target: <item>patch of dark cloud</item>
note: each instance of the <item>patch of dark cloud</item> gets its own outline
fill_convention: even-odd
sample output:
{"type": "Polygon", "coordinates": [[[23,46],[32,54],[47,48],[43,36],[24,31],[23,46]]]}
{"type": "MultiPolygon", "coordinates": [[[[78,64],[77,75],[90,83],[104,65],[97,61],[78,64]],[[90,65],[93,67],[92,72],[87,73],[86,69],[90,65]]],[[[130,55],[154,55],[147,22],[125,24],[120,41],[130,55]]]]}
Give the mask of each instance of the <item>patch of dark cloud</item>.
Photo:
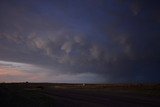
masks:
{"type": "MultiPolygon", "coordinates": [[[[116,82],[139,81],[144,79],[147,81],[151,73],[151,69],[155,69],[153,76],[158,75],[160,56],[159,58],[160,51],[159,36],[158,15],[158,7],[156,6],[152,8],[155,3],[151,4],[148,0],[146,4],[144,1],[126,1],[121,3],[120,5],[114,2],[108,1],[104,4],[99,1],[92,2],[91,6],[87,7],[87,4],[83,3],[83,10],[80,4],[75,2],[74,9],[66,6],[68,5],[72,5],[65,2],[61,4],[62,3],[56,2],[60,5],[57,5],[58,9],[50,4],[49,6],[47,1],[42,9],[38,8],[41,3],[37,4],[37,6],[32,2],[34,4],[24,3],[21,7],[18,3],[16,7],[10,2],[6,2],[4,6],[0,7],[0,11],[5,14],[0,14],[1,19],[0,32],[0,59],[3,60],[12,61],[35,64],[47,69],[55,69],[64,76],[58,76],[68,78],[65,74],[74,75],[78,75],[77,78],[86,77],[81,75],[95,74],[105,78],[105,81],[116,82]],[[68,13],[62,13],[64,9],[68,13]],[[86,25],[90,29],[85,29],[86,25]],[[83,17],[76,20],[77,17],[83,17]],[[95,5],[97,8],[93,8],[95,5]],[[53,9],[55,11],[49,11],[53,9]],[[62,16],[59,19],[58,16],[62,16]],[[99,4],[95,3],[99,2],[99,4]],[[153,14],[153,16],[149,15],[153,14]]],[[[47,71],[52,74],[52,70],[47,71]]]]}
{"type": "Polygon", "coordinates": [[[133,12],[133,16],[134,14],[135,16],[139,14],[141,11],[142,7],[139,1],[138,0],[134,0],[136,1],[132,1],[134,2],[132,3],[130,9],[131,7],[131,11],[133,12]]]}
{"type": "Polygon", "coordinates": [[[157,22],[155,23],[148,14],[150,14],[151,10],[153,12],[157,9],[153,9],[158,6],[152,7],[156,2],[147,1],[147,3],[143,2],[145,1],[139,1],[142,6],[142,11],[141,8],[137,14],[137,17],[130,16],[129,14],[125,15],[117,12],[114,12],[114,18],[117,19],[115,22],[111,22],[111,24],[106,24],[106,27],[100,26],[102,32],[105,32],[106,38],[110,40],[110,42],[105,46],[110,49],[109,50],[109,57],[113,57],[113,59],[109,61],[113,61],[112,65],[110,63],[106,64],[107,68],[106,69],[103,73],[108,71],[111,78],[121,78],[122,81],[126,81],[125,80],[124,78],[128,78],[126,80],[136,80],[135,77],[139,75],[141,75],[146,81],[150,79],[149,76],[150,72],[152,74],[152,64],[154,65],[155,63],[157,70],[155,69],[154,75],[159,73],[155,71],[159,70],[158,66],[159,62],[159,57],[158,53],[160,52],[159,47],[160,43],[156,40],[159,40],[159,26],[157,22]],[[147,66],[148,67],[143,71],[139,69],[146,68],[142,65],[146,63],[144,62],[151,62],[145,66],[147,66]],[[123,66],[127,64],[127,67],[123,66]],[[147,70],[146,69],[150,69],[150,70],[151,71],[147,70]],[[147,75],[144,74],[146,73],[147,75]]]}
{"type": "Polygon", "coordinates": [[[3,40],[9,41],[7,42],[12,42],[13,44],[13,42],[17,44],[19,44],[23,42],[23,37],[18,34],[20,33],[16,32],[12,33],[13,34],[8,34],[4,32],[1,32],[0,34],[0,38],[1,42],[3,40]]]}
{"type": "MultiPolygon", "coordinates": [[[[10,52],[10,54],[6,56],[9,60],[27,62],[29,61],[29,63],[39,64],[44,67],[54,68],[55,67],[61,72],[74,74],[87,72],[91,72],[96,73],[103,76],[107,75],[110,77],[110,81],[112,81],[112,78],[121,78],[121,81],[129,80],[133,80],[136,74],[133,70],[137,64],[136,65],[137,61],[148,60],[149,58],[153,61],[151,54],[152,54],[153,57],[155,54],[155,50],[153,49],[152,53],[143,53],[146,52],[146,48],[143,50],[140,45],[140,48],[138,48],[138,45],[129,34],[119,34],[118,32],[111,35],[110,33],[110,38],[112,41],[109,46],[98,45],[97,43],[82,43],[85,45],[81,45],[79,39],[75,41],[75,36],[71,36],[64,39],[65,38],[62,39],[57,36],[55,38],[49,39],[51,36],[42,37],[37,34],[33,34],[28,36],[28,39],[26,39],[24,44],[23,44],[26,48],[24,52],[30,51],[30,54],[22,54],[22,52],[19,53],[18,51],[22,51],[23,47],[19,48],[17,48],[13,46],[13,48],[16,52],[12,51],[11,49],[7,50],[3,50],[4,54],[6,51],[6,53],[10,52]],[[140,51],[141,49],[144,51],[140,51]],[[14,55],[15,57],[12,56],[14,55]]],[[[13,39],[7,38],[6,41],[13,41],[16,45],[16,43],[13,39]]],[[[151,42],[151,38],[153,43],[154,43],[154,39],[151,37],[148,42],[151,42]]],[[[140,64],[145,62],[139,62],[138,66],[140,66],[140,64]]],[[[145,39],[146,46],[147,47],[149,44],[147,44],[145,39]]],[[[158,45],[157,41],[154,46],[158,45]]],[[[8,48],[12,48],[9,44],[8,48]]],[[[148,52],[151,52],[151,48],[150,50],[149,48],[148,52]]],[[[88,42],[88,39],[83,41],[88,42]]],[[[150,45],[153,45],[152,42],[150,45]]],[[[157,52],[157,56],[158,58],[158,54],[157,52]]]]}
{"type": "Polygon", "coordinates": [[[61,50],[65,51],[66,54],[69,54],[72,50],[72,42],[68,41],[66,42],[61,46],[61,50]]]}

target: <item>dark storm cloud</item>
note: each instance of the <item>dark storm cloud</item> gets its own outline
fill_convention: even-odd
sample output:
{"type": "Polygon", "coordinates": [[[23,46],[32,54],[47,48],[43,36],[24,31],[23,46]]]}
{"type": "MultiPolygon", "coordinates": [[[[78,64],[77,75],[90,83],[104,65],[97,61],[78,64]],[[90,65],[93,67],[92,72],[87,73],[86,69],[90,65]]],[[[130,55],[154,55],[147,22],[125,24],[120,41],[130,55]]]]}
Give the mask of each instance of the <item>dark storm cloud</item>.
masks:
{"type": "MultiPolygon", "coordinates": [[[[1,63],[1,67],[5,72],[4,65],[6,62],[10,64],[16,62],[22,63],[21,66],[31,68],[28,72],[22,73],[23,70],[19,67],[16,72],[28,79],[31,74],[37,74],[31,71],[39,72],[39,79],[37,77],[36,81],[42,80],[51,82],[58,81],[62,82],[59,78],[66,78],[62,81],[72,82],[69,78],[73,78],[73,82],[138,82],[158,82],[157,74],[159,76],[160,44],[159,42],[160,38],[159,11],[160,9],[157,1],[130,0],[132,1],[125,0],[109,1],[103,0],[90,0],[82,1],[78,0],[74,1],[73,0],[51,1],[50,0],[44,1],[42,0],[38,1],[30,1],[16,0],[14,1],[2,0],[0,6],[0,59],[5,61],[1,63]],[[34,67],[28,67],[27,63],[36,66],[34,67]],[[56,79],[48,79],[53,77],[56,79]],[[27,74],[30,70],[31,73],[27,74]],[[59,75],[57,77],[53,75],[59,75]]],[[[12,77],[7,77],[7,81],[12,77]]],[[[3,78],[6,79],[6,73],[3,78]]]]}
{"type": "Polygon", "coordinates": [[[136,2],[136,0],[132,3],[131,7],[131,11],[132,11],[134,15],[138,15],[141,11],[141,7],[142,9],[141,5],[138,0],[136,2]]]}

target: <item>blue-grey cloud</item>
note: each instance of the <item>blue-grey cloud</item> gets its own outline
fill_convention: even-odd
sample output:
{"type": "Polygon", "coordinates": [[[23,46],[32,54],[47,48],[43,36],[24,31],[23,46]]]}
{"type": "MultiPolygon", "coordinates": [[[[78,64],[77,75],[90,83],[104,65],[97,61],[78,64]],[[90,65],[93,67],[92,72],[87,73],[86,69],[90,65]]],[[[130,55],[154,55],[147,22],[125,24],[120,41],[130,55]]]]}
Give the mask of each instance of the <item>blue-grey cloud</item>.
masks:
{"type": "MultiPolygon", "coordinates": [[[[116,0],[118,1],[104,0],[101,1],[97,0],[94,1],[90,0],[83,1],[63,0],[61,2],[57,0],[53,1],[47,0],[48,1],[40,0],[39,2],[35,1],[30,1],[18,0],[12,1],[6,0],[2,0],[0,4],[0,60],[9,62],[14,64],[14,62],[34,65],[40,67],[39,72],[43,74],[41,80],[53,82],[62,82],[59,78],[65,77],[66,82],[80,82],[84,81],[89,82],[135,82],[139,81],[146,82],[159,81],[159,78],[155,77],[159,74],[160,49],[159,36],[159,1],[144,1],[142,0],[138,1],[116,0]],[[56,79],[51,79],[50,75],[55,73],[60,75],[57,77],[53,77],[56,79]],[[150,74],[152,78],[149,78],[150,74]],[[72,79],[68,78],[72,77],[72,79]]],[[[24,73],[31,72],[31,75],[35,69],[30,69],[24,73]]],[[[13,76],[4,76],[2,80],[8,77],[7,81],[13,76]]],[[[21,77],[17,81],[24,80],[21,77]]],[[[14,76],[12,80],[17,80],[14,76]]],[[[14,65],[10,67],[14,69],[14,65]]],[[[22,69],[18,67],[19,71],[22,69]]]]}

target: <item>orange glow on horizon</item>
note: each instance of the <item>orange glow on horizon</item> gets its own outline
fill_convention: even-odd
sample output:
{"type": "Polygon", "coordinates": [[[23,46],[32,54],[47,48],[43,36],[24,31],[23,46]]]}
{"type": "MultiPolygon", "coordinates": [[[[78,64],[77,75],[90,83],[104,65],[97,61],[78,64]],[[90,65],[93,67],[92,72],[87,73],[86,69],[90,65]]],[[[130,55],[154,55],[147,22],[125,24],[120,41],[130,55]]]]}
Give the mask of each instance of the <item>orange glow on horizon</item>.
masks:
{"type": "Polygon", "coordinates": [[[22,72],[22,71],[14,68],[10,68],[0,67],[0,76],[6,75],[15,76],[24,76],[28,74],[26,72],[22,72]]]}

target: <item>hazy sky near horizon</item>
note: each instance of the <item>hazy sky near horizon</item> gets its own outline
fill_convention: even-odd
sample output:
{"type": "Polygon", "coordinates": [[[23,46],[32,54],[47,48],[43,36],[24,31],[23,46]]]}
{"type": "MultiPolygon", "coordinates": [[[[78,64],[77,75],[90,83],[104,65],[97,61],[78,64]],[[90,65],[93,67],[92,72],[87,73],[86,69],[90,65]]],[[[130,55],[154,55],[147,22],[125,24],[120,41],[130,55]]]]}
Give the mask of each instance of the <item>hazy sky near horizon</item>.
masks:
{"type": "Polygon", "coordinates": [[[160,6],[160,0],[0,0],[0,81],[13,82],[29,81],[34,82],[69,82],[73,83],[80,82],[94,83],[135,82],[160,82],[160,6]]]}

